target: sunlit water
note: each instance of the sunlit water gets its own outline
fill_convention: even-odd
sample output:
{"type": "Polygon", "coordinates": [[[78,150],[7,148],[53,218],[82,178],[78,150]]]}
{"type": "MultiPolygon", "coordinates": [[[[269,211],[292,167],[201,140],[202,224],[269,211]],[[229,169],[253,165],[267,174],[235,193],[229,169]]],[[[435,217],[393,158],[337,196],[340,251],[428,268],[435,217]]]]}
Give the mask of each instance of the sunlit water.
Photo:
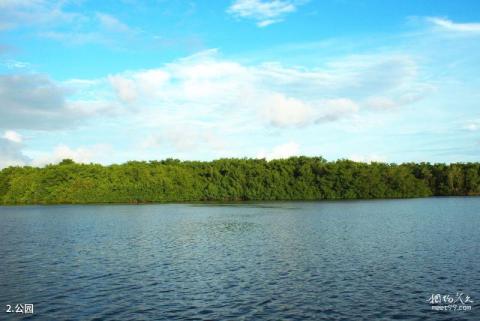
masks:
{"type": "Polygon", "coordinates": [[[5,313],[6,304],[30,303],[34,305],[34,314],[27,319],[44,320],[373,320],[377,319],[436,320],[480,320],[480,198],[430,198],[432,199],[319,202],[296,202],[226,205],[54,206],[0,207],[0,302],[2,309],[0,319],[11,320],[28,317],[21,314],[5,313]],[[459,291],[471,297],[471,311],[433,311],[428,300],[432,294],[456,296],[459,291]]]}

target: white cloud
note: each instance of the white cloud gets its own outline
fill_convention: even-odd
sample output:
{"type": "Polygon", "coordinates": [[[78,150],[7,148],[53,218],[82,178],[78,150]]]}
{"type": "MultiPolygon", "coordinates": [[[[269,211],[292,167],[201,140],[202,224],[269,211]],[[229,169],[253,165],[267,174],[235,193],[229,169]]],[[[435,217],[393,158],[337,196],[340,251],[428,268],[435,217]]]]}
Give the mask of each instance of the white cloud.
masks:
{"type": "Polygon", "coordinates": [[[315,112],[311,106],[304,102],[298,99],[287,97],[281,94],[275,93],[268,97],[264,103],[264,115],[267,119],[270,122],[274,125],[280,127],[304,125],[311,121],[315,112]]]}
{"type": "Polygon", "coordinates": [[[108,14],[98,13],[94,16],[87,16],[75,23],[74,27],[68,31],[58,28],[49,28],[45,31],[41,31],[37,34],[44,38],[60,42],[73,46],[79,46],[89,44],[97,44],[113,48],[119,48],[123,47],[127,44],[131,45],[133,40],[138,40],[138,36],[141,34],[141,30],[130,27],[113,16],[108,14]]]}
{"type": "Polygon", "coordinates": [[[52,152],[46,152],[40,153],[34,156],[31,162],[32,166],[43,166],[49,164],[53,164],[58,163],[64,159],[71,159],[78,163],[83,163],[98,162],[99,160],[106,159],[108,155],[112,153],[112,149],[110,145],[99,144],[91,146],[85,147],[72,148],[63,144],[61,144],[56,146],[52,152]]]}
{"type": "Polygon", "coordinates": [[[274,92],[264,103],[264,117],[273,125],[277,127],[302,126],[313,124],[317,124],[336,121],[349,117],[359,112],[359,106],[353,100],[346,98],[342,98],[315,100],[308,103],[298,99],[288,97],[274,92]]]}
{"type": "Polygon", "coordinates": [[[41,129],[50,127],[54,128],[63,127],[67,123],[75,122],[75,117],[66,109],[65,92],[65,88],[59,86],[43,75],[28,74],[22,75],[0,75],[0,128],[22,128],[41,129]]]}
{"type": "Polygon", "coordinates": [[[269,19],[267,20],[263,20],[258,22],[257,25],[259,27],[263,28],[275,23],[280,22],[279,20],[269,19]]]}
{"type": "MultiPolygon", "coordinates": [[[[100,101],[91,99],[89,100],[67,99],[68,95],[75,94],[75,85],[71,82],[64,85],[55,82],[43,75],[37,74],[26,74],[10,75],[0,75],[0,128],[21,129],[53,130],[63,128],[70,128],[84,121],[88,118],[109,111],[114,108],[113,104],[108,106],[102,105],[100,101]]],[[[102,96],[95,95],[98,100],[102,96]]],[[[98,91],[99,87],[94,89],[98,91]]]]}
{"type": "Polygon", "coordinates": [[[140,88],[143,90],[143,94],[155,93],[160,90],[162,86],[170,80],[170,76],[168,72],[160,69],[151,69],[146,71],[138,72],[135,76],[136,82],[139,83],[140,88]]]}
{"type": "Polygon", "coordinates": [[[162,138],[160,135],[156,134],[151,134],[153,135],[149,135],[141,139],[140,143],[139,141],[139,146],[144,149],[152,149],[156,148],[161,147],[162,143],[162,138]]]}
{"type": "Polygon", "coordinates": [[[284,0],[235,0],[232,4],[226,11],[236,17],[251,19],[257,21],[257,26],[261,27],[265,27],[274,23],[281,22],[286,14],[296,11],[297,7],[306,1],[284,0]]]}
{"type": "Polygon", "coordinates": [[[165,140],[177,151],[182,152],[189,152],[193,150],[197,150],[200,148],[205,147],[216,150],[223,149],[224,145],[220,138],[217,137],[212,131],[204,130],[203,131],[185,127],[176,127],[168,130],[165,136],[165,140]]]}
{"type": "Polygon", "coordinates": [[[261,126],[261,122],[276,127],[298,127],[337,121],[348,118],[361,112],[358,101],[368,100],[372,93],[381,94],[385,101],[394,100],[399,104],[408,104],[425,97],[409,87],[419,87],[415,79],[417,73],[415,65],[411,58],[394,56],[374,57],[369,56],[340,59],[329,64],[324,70],[287,67],[276,64],[247,65],[221,58],[217,50],[209,50],[171,63],[159,68],[149,70],[131,71],[109,76],[108,81],[119,100],[139,111],[135,117],[139,124],[152,127],[171,127],[176,123],[181,122],[197,128],[200,124],[222,128],[227,131],[231,131],[240,126],[261,126]]]}
{"type": "Polygon", "coordinates": [[[278,88],[289,94],[296,94],[303,93],[308,94],[311,99],[324,99],[326,95],[332,98],[336,97],[358,97],[381,94],[401,94],[393,91],[414,92],[419,85],[423,87],[427,84],[418,84],[419,73],[417,63],[413,57],[408,55],[392,54],[357,55],[341,57],[326,61],[323,69],[315,66],[309,68],[295,67],[287,67],[277,63],[267,63],[257,66],[256,71],[258,76],[263,78],[263,81],[268,82],[271,88],[278,88]]]}
{"type": "Polygon", "coordinates": [[[17,135],[12,132],[5,132],[4,137],[0,137],[0,169],[5,167],[12,166],[20,166],[28,164],[30,160],[22,151],[23,146],[21,143],[21,139],[19,142],[17,135]]]}
{"type": "Polygon", "coordinates": [[[284,144],[276,146],[270,151],[261,150],[257,155],[257,158],[264,158],[268,160],[277,159],[281,159],[288,158],[294,156],[298,156],[300,153],[300,145],[294,142],[289,142],[284,144]]]}
{"type": "Polygon", "coordinates": [[[119,20],[115,17],[109,14],[103,13],[97,13],[96,15],[99,20],[100,24],[105,28],[110,31],[124,33],[129,33],[133,31],[129,26],[119,20]]]}
{"type": "Polygon", "coordinates": [[[102,162],[107,163],[110,156],[112,156],[113,150],[111,146],[106,144],[97,144],[89,146],[84,146],[76,148],[72,148],[66,145],[62,144],[57,145],[51,152],[41,152],[29,151],[28,155],[23,151],[24,147],[21,137],[18,133],[11,131],[7,131],[0,139],[0,169],[9,166],[44,166],[50,164],[54,164],[58,163],[64,159],[71,159],[78,163],[102,162]]]}
{"type": "Polygon", "coordinates": [[[140,146],[145,149],[155,149],[163,147],[173,148],[174,151],[182,153],[187,152],[196,151],[200,149],[210,149],[218,151],[223,150],[226,146],[224,142],[213,130],[196,128],[178,124],[174,126],[176,127],[166,129],[163,133],[150,135],[145,138],[140,142],[140,146]]]}
{"type": "Polygon", "coordinates": [[[69,101],[66,107],[69,113],[75,114],[78,118],[77,123],[85,122],[87,119],[95,117],[100,115],[105,116],[117,116],[124,115],[124,109],[119,104],[114,101],[103,99],[100,97],[96,99],[86,100],[77,100],[69,101]]]}
{"type": "Polygon", "coordinates": [[[381,110],[393,109],[393,108],[397,107],[397,104],[392,99],[388,97],[377,96],[373,96],[368,98],[365,100],[365,105],[369,107],[370,108],[381,110]]]}
{"type": "Polygon", "coordinates": [[[359,112],[359,107],[357,103],[350,99],[346,98],[337,98],[335,99],[326,99],[319,102],[321,110],[315,120],[316,123],[330,122],[339,120],[345,118],[347,118],[359,112]]]}
{"type": "Polygon", "coordinates": [[[338,59],[329,63],[328,66],[338,73],[334,83],[335,86],[340,86],[342,90],[348,88],[351,94],[360,94],[366,92],[371,92],[386,91],[398,88],[407,84],[412,85],[418,75],[418,68],[416,63],[412,57],[407,55],[384,54],[382,55],[357,55],[338,59]]]}
{"type": "Polygon", "coordinates": [[[81,14],[64,11],[64,6],[67,1],[30,0],[2,0],[0,3],[0,30],[10,29],[18,27],[37,26],[52,26],[64,23],[71,23],[82,18],[81,14]]]}
{"type": "Polygon", "coordinates": [[[137,95],[136,86],[134,81],[125,77],[120,76],[109,76],[108,79],[115,91],[120,100],[127,103],[130,103],[137,99],[137,95]]]}
{"type": "Polygon", "coordinates": [[[0,31],[18,28],[26,29],[31,28],[37,36],[75,46],[89,44],[98,44],[110,47],[122,47],[129,44],[141,34],[141,30],[130,27],[116,17],[110,14],[100,12],[92,13],[87,12],[78,8],[84,1],[70,0],[23,0],[14,1],[0,0],[0,31]],[[125,39],[129,40],[127,43],[125,39]]]}
{"type": "Polygon", "coordinates": [[[3,138],[4,138],[13,142],[17,143],[21,143],[23,139],[22,140],[22,136],[18,133],[12,130],[8,130],[4,132],[3,138]]]}
{"type": "Polygon", "coordinates": [[[435,17],[429,17],[428,16],[427,21],[440,28],[449,31],[468,33],[480,33],[480,23],[457,23],[445,18],[435,17]]]}
{"type": "Polygon", "coordinates": [[[168,72],[160,69],[149,69],[151,70],[140,71],[132,73],[127,72],[121,75],[111,75],[107,77],[110,84],[114,89],[116,94],[120,100],[126,103],[132,103],[140,96],[146,98],[150,98],[158,96],[162,96],[163,85],[167,83],[170,79],[170,76],[168,72]]]}
{"type": "Polygon", "coordinates": [[[369,154],[365,155],[352,155],[349,157],[348,158],[353,161],[358,162],[370,163],[375,162],[380,162],[384,163],[387,162],[387,157],[383,155],[375,154],[369,154]]]}
{"type": "Polygon", "coordinates": [[[418,83],[412,86],[406,90],[401,87],[395,90],[385,92],[390,96],[369,96],[363,101],[363,105],[369,108],[377,110],[389,110],[401,107],[406,105],[410,105],[420,101],[436,90],[434,86],[427,84],[418,83]]]}
{"type": "MultiPolygon", "coordinates": [[[[116,116],[115,127],[132,128],[138,129],[138,137],[132,137],[144,151],[165,149],[182,153],[210,151],[219,154],[225,150],[225,146],[232,150],[232,141],[241,142],[240,136],[274,127],[278,129],[323,126],[327,123],[342,121],[342,126],[354,126],[354,120],[360,118],[367,103],[380,105],[409,104],[424,97],[428,91],[418,93],[413,88],[419,87],[415,62],[409,57],[383,55],[347,57],[326,63],[323,68],[291,67],[273,63],[246,64],[223,58],[217,50],[209,50],[164,65],[158,68],[125,72],[98,79],[72,79],[58,84],[44,76],[32,74],[0,76],[0,128],[12,130],[26,129],[35,130],[46,130],[76,128],[82,124],[92,124],[96,127],[112,123],[102,116],[116,116]]],[[[58,148],[52,153],[34,158],[37,164],[54,161],[69,154],[82,161],[88,158],[88,150],[76,150],[64,146],[58,148]]]]}

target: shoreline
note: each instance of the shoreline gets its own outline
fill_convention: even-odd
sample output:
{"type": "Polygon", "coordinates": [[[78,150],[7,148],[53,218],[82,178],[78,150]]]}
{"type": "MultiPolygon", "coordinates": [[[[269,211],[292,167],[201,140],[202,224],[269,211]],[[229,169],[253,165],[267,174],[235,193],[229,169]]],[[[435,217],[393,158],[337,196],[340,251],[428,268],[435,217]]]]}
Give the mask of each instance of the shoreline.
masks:
{"type": "Polygon", "coordinates": [[[237,201],[179,201],[157,202],[107,202],[85,203],[39,203],[17,204],[0,204],[0,207],[17,207],[40,206],[44,207],[57,206],[98,206],[102,205],[137,206],[160,205],[216,205],[218,206],[245,205],[285,203],[311,203],[334,202],[381,201],[390,201],[422,199],[434,199],[457,198],[475,198],[480,197],[480,195],[439,195],[437,196],[415,197],[381,198],[359,198],[353,199],[349,198],[339,199],[318,199],[314,200],[310,199],[302,200],[297,199],[295,200],[259,200],[237,201]]]}

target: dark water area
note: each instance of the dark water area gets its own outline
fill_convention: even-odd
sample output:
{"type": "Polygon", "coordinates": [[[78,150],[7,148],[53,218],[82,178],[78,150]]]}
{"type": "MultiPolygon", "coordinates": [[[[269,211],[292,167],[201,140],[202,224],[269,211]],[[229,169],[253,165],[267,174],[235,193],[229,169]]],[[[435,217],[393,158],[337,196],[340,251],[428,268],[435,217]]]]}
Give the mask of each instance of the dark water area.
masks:
{"type": "MultiPolygon", "coordinates": [[[[480,320],[480,197],[398,200],[315,202],[290,202],[222,205],[208,204],[61,206],[0,207],[0,320],[335,320],[480,320]],[[471,306],[469,311],[449,311],[434,311],[429,300],[433,294],[449,295],[457,306],[471,306]],[[7,305],[34,304],[34,314],[6,313],[7,305]]],[[[434,306],[448,306],[442,302],[434,306]]]]}

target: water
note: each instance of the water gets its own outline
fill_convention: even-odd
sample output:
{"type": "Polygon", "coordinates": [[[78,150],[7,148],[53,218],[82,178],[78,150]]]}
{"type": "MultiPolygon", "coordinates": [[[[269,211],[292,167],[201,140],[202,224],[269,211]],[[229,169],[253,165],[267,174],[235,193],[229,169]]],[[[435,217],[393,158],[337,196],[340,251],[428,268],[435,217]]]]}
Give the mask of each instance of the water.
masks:
{"type": "Polygon", "coordinates": [[[480,320],[480,198],[433,198],[406,200],[266,203],[237,205],[48,206],[0,207],[0,312],[0,319],[13,320],[24,318],[30,320],[357,320],[394,319],[417,320],[480,320]],[[460,291],[472,298],[471,311],[433,311],[427,300],[432,294],[455,295],[460,291]],[[18,303],[34,303],[34,315],[8,314],[4,312],[7,304],[14,305],[18,303]]]}

